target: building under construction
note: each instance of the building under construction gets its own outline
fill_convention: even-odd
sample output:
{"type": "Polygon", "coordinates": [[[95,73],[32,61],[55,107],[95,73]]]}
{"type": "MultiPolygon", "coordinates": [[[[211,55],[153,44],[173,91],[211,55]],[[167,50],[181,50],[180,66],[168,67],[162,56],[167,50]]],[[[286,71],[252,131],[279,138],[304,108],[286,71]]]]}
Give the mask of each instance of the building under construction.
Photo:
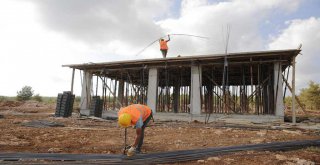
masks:
{"type": "MultiPolygon", "coordinates": [[[[278,50],[254,52],[247,52],[223,54],[204,55],[136,60],[95,63],[65,65],[63,66],[73,68],[71,90],[73,91],[74,74],[75,70],[79,70],[83,73],[82,82],[82,89],[80,110],[87,110],[91,108],[93,100],[100,99],[103,112],[118,109],[122,106],[129,105],[135,103],[147,104],[152,109],[154,114],[161,112],[186,113],[193,115],[208,114],[230,114],[253,115],[273,115],[283,119],[284,113],[284,97],[287,90],[289,73],[293,72],[292,77],[294,82],[295,61],[295,57],[300,53],[301,49],[291,49],[289,50],[278,50]]],[[[290,89],[294,91],[294,83],[290,89]]]]}

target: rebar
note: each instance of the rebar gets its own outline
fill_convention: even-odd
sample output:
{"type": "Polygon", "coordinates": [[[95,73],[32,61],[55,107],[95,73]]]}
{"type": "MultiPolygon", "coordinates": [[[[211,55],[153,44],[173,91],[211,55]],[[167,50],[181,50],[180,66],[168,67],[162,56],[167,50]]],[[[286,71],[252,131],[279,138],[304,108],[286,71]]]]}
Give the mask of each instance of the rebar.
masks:
{"type": "Polygon", "coordinates": [[[50,153],[0,153],[0,159],[3,162],[9,161],[30,160],[48,160],[57,161],[68,162],[77,161],[84,162],[87,164],[101,163],[106,164],[154,164],[173,163],[191,161],[208,158],[208,157],[227,154],[244,151],[283,151],[294,150],[312,146],[320,146],[320,140],[298,140],[300,141],[277,142],[270,143],[256,144],[234,146],[220,147],[200,149],[187,150],[164,152],[145,154],[141,154],[130,157],[124,155],[110,154],[72,154],[50,153]]]}

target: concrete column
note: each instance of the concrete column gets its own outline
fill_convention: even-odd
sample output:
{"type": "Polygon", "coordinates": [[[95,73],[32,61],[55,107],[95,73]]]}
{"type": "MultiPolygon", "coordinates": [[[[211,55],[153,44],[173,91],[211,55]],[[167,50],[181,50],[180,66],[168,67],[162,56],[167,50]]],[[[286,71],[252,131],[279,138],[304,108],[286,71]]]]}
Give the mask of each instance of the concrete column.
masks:
{"type": "Polygon", "coordinates": [[[158,89],[158,70],[155,68],[150,68],[149,70],[148,83],[147,100],[147,104],[152,110],[153,114],[157,113],[156,112],[157,103],[158,89]]]}
{"type": "Polygon", "coordinates": [[[191,90],[190,107],[190,113],[194,115],[200,115],[201,113],[201,100],[200,96],[201,84],[201,67],[197,66],[191,66],[191,90]]]}
{"type": "Polygon", "coordinates": [[[74,81],[75,69],[76,68],[73,68],[72,73],[71,87],[71,94],[73,94],[74,81]]]}
{"type": "Polygon", "coordinates": [[[91,99],[92,83],[92,73],[90,73],[86,71],[84,71],[83,81],[82,85],[82,89],[80,105],[80,111],[83,110],[88,110],[89,108],[90,103],[91,99]]]}
{"type": "MultiPolygon", "coordinates": [[[[123,106],[124,104],[123,105],[124,91],[124,80],[120,79],[122,80],[119,80],[118,96],[119,101],[123,106]]],[[[118,106],[121,106],[119,104],[118,104],[118,106]]],[[[117,107],[119,108],[121,107],[119,107],[117,107]]]]}
{"type": "Polygon", "coordinates": [[[180,105],[180,83],[176,83],[174,87],[173,96],[174,94],[174,108],[173,106],[174,113],[178,113],[178,112],[180,105]]]}
{"type": "Polygon", "coordinates": [[[282,72],[281,63],[279,62],[275,62],[274,65],[274,91],[275,115],[277,116],[284,117],[284,109],[283,94],[283,90],[282,86],[283,82],[282,77],[282,72]]]}
{"type": "Polygon", "coordinates": [[[295,95],[296,97],[295,92],[295,78],[296,66],[295,62],[296,64],[295,57],[296,59],[295,55],[292,60],[292,122],[295,126],[296,122],[296,118],[295,103],[296,100],[295,97],[296,99],[295,95]]]}

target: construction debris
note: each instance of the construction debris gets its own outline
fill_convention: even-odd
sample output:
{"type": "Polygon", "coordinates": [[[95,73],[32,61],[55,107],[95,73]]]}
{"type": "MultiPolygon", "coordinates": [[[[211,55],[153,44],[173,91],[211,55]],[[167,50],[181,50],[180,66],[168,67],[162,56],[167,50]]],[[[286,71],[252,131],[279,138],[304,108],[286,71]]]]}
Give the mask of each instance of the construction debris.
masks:
{"type": "Polygon", "coordinates": [[[43,120],[35,120],[33,121],[27,122],[23,122],[22,124],[23,126],[32,127],[38,128],[53,127],[64,127],[64,124],[60,123],[54,122],[43,120]]]}

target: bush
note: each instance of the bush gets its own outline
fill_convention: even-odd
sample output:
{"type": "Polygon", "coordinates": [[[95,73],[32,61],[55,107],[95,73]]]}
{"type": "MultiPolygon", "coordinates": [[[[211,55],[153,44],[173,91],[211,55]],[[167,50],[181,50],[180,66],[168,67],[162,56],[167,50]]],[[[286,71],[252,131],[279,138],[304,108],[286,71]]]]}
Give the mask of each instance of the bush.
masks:
{"type": "Polygon", "coordinates": [[[35,94],[37,95],[33,96],[33,100],[35,100],[39,102],[42,102],[43,100],[42,96],[39,95],[39,94],[35,94]]]}
{"type": "Polygon", "coordinates": [[[6,97],[4,96],[0,96],[0,102],[7,100],[6,99],[6,97]]]}
{"type": "Polygon", "coordinates": [[[303,104],[305,104],[308,109],[315,109],[319,110],[320,108],[320,84],[318,84],[312,81],[309,82],[309,86],[310,87],[301,89],[300,97],[303,104]]]}
{"type": "Polygon", "coordinates": [[[34,91],[33,92],[32,87],[28,86],[24,86],[21,90],[17,92],[17,100],[20,101],[30,100],[32,98],[34,91]]]}

